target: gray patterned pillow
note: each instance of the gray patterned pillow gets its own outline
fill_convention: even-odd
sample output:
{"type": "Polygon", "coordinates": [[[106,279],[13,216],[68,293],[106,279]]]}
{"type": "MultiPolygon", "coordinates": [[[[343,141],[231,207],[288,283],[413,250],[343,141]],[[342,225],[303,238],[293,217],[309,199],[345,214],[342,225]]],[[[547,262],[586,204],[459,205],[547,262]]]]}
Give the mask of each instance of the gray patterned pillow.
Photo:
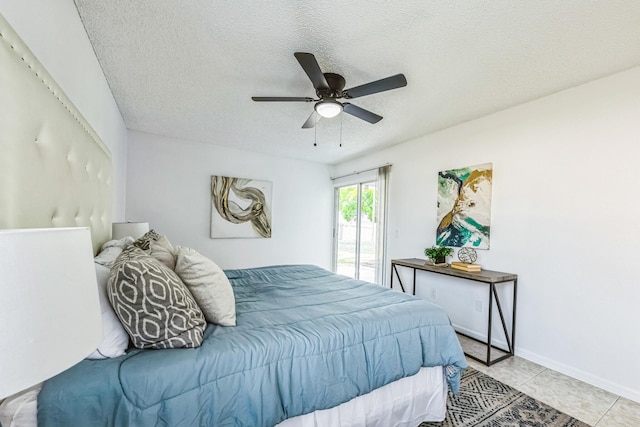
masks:
{"type": "Polygon", "coordinates": [[[163,264],[136,246],[128,245],[116,260],[111,270],[108,286],[108,296],[116,314],[130,336],[135,347],[160,349],[165,348],[196,347],[201,345],[206,322],[202,313],[189,291],[177,275],[163,264]]]}
{"type": "Polygon", "coordinates": [[[174,248],[166,236],[159,234],[152,229],[136,240],[132,244],[141,249],[160,261],[172,270],[175,270],[175,263],[174,248]]]}
{"type": "Polygon", "coordinates": [[[162,236],[153,230],[153,228],[132,243],[135,246],[143,250],[148,251],[150,248],[151,241],[152,242],[159,240],[162,236]]]}

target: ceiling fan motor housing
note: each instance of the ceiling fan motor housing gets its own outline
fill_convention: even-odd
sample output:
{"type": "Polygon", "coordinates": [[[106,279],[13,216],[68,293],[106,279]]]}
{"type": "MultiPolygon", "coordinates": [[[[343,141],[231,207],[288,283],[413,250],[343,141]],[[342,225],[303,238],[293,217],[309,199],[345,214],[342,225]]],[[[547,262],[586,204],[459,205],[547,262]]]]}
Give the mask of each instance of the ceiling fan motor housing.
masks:
{"type": "Polygon", "coordinates": [[[346,82],[344,78],[341,75],[333,73],[323,73],[330,89],[322,88],[318,88],[316,91],[317,96],[322,99],[325,98],[342,98],[342,92],[345,86],[346,82]]]}

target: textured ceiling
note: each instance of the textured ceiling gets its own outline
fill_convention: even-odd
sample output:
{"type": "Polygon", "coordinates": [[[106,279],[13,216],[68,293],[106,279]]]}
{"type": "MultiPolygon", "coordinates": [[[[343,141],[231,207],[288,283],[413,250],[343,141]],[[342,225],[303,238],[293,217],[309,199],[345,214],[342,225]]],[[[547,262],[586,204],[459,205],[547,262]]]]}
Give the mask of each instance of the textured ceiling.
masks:
{"type": "Polygon", "coordinates": [[[285,0],[259,1],[164,0],[74,0],[128,129],[326,163],[335,163],[479,117],[604,76],[640,65],[640,0],[594,0],[392,1],[353,0],[348,2],[320,0],[309,2],[285,0]],[[344,113],[333,119],[322,119],[315,129],[300,129],[314,108],[312,103],[255,103],[250,96],[292,96],[315,97],[313,87],[292,53],[298,51],[314,53],[323,71],[343,74],[348,88],[399,73],[407,75],[408,87],[355,99],[351,102],[385,117],[374,126],[344,113]]]}

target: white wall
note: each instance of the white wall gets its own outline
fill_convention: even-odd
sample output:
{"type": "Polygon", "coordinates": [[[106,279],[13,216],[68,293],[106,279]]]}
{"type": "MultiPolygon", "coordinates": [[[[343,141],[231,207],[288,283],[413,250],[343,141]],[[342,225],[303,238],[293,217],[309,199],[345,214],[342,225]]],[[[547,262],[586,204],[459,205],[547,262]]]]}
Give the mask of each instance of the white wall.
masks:
{"type": "Polygon", "coordinates": [[[126,219],[137,221],[149,221],[152,228],[168,237],[173,244],[192,247],[215,261],[223,268],[240,268],[278,264],[312,263],[327,268],[331,268],[331,230],[332,190],[328,166],[309,162],[274,157],[251,152],[131,131],[129,135],[127,204],[126,219]],[[211,212],[210,183],[212,175],[218,175],[268,180],[273,182],[272,217],[272,237],[268,239],[210,239],[210,218],[211,212]]]}
{"type": "MultiPolygon", "coordinates": [[[[638,331],[640,324],[640,271],[637,267],[638,243],[640,236],[640,195],[636,186],[640,178],[640,67],[627,71],[393,147],[335,167],[331,174],[336,175],[392,162],[388,254],[390,258],[423,257],[424,248],[435,244],[437,184],[437,171],[489,162],[493,163],[493,184],[491,246],[490,251],[479,251],[479,263],[489,269],[519,274],[516,354],[640,402],[640,341],[638,331]]],[[[418,296],[428,299],[435,290],[436,300],[449,311],[454,323],[482,335],[486,317],[486,287],[418,273],[418,296]],[[475,301],[481,301],[482,313],[475,312],[475,301]]],[[[411,282],[410,275],[404,272],[405,283],[411,282]]]]}
{"type": "Polygon", "coordinates": [[[113,197],[113,221],[122,220],[125,212],[126,166],[126,128],[76,9],[73,0],[0,0],[0,11],[98,134],[109,148],[112,154],[114,186],[113,197]]]}

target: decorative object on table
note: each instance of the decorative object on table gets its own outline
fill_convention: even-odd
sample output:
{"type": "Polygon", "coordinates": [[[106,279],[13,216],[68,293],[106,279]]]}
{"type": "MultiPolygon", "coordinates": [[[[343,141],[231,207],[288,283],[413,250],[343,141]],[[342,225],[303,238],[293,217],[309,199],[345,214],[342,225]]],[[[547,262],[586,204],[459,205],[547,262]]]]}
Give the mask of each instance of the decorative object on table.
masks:
{"type": "Polygon", "coordinates": [[[477,260],[477,252],[472,248],[468,247],[464,247],[460,249],[459,248],[457,255],[458,258],[460,262],[472,264],[473,263],[477,260]]]}
{"type": "Polygon", "coordinates": [[[112,240],[118,240],[129,236],[134,238],[132,239],[137,239],[142,236],[149,231],[149,222],[134,222],[128,221],[126,222],[112,223],[112,240]]]}
{"type": "Polygon", "coordinates": [[[436,245],[438,246],[433,246],[424,250],[424,254],[428,257],[431,265],[437,265],[435,266],[441,265],[446,266],[446,257],[453,254],[453,249],[446,247],[442,245],[436,245]]]}
{"type": "Polygon", "coordinates": [[[436,243],[446,246],[461,247],[469,246],[481,249],[489,249],[491,202],[492,170],[492,163],[438,172],[438,202],[437,215],[438,223],[436,243]]]}
{"type": "Polygon", "coordinates": [[[272,183],[268,181],[220,176],[211,176],[211,238],[271,238],[271,205],[272,183]]]}
{"type": "Polygon", "coordinates": [[[481,270],[481,265],[477,264],[468,263],[460,262],[452,262],[451,264],[451,268],[452,268],[463,271],[472,272],[480,272],[481,270]]]}
{"type": "Polygon", "coordinates": [[[0,323],[3,329],[3,342],[8,344],[7,351],[0,352],[0,400],[33,386],[60,373],[83,359],[99,346],[102,333],[101,316],[90,232],[88,228],[61,228],[0,230],[0,301],[7,302],[0,311],[0,323]]]}

